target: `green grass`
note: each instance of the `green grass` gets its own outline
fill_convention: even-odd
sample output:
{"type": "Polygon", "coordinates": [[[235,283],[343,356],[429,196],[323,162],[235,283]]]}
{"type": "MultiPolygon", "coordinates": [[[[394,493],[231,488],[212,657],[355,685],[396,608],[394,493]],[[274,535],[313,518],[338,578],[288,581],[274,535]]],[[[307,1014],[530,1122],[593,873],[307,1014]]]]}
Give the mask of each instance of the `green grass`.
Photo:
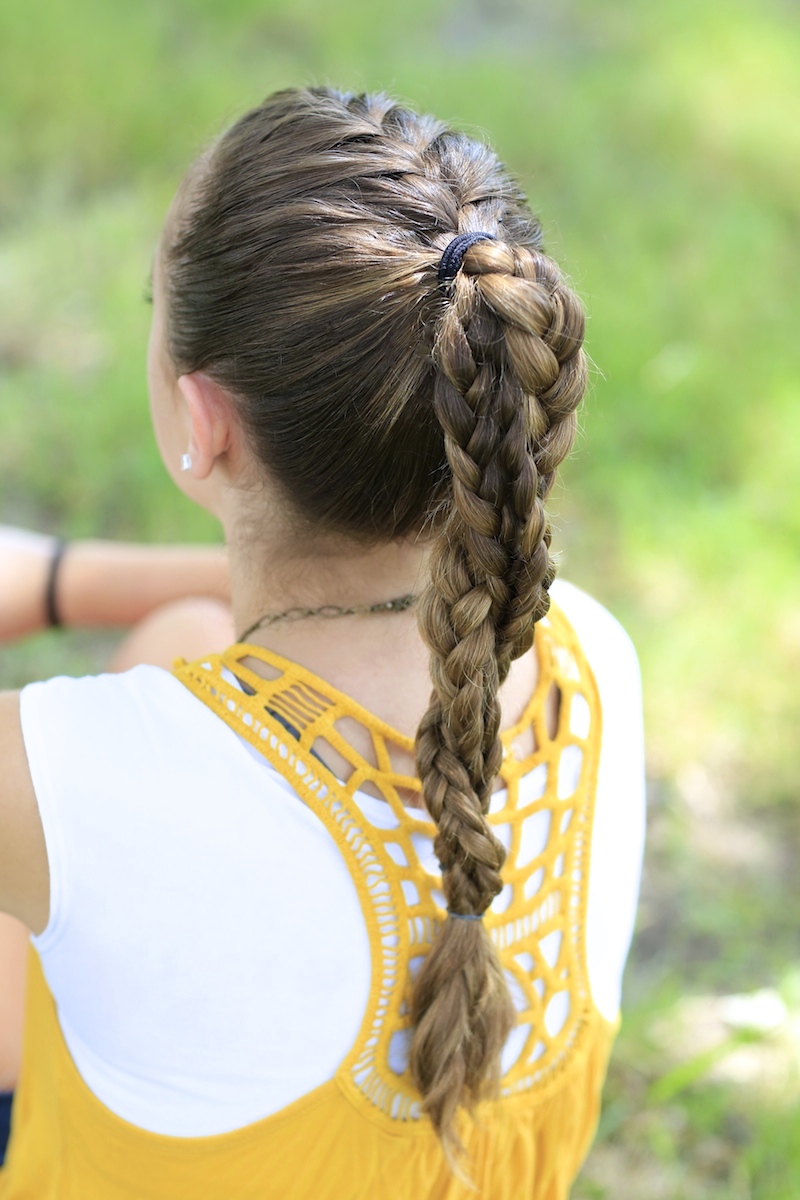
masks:
{"type": "MultiPolygon", "coordinates": [[[[800,1195],[800,1140],[792,1133],[797,1110],[715,1080],[710,1068],[667,1099],[656,1081],[678,1067],[647,1033],[673,1011],[680,995],[782,987],[800,958],[794,918],[800,898],[790,850],[798,835],[796,730],[800,721],[800,603],[798,474],[800,437],[797,364],[800,186],[800,30],[796,8],[778,0],[700,0],[641,5],[603,0],[450,0],[376,6],[360,0],[179,0],[173,3],[33,0],[0,11],[0,518],[63,532],[151,539],[216,537],[216,530],[168,482],[150,433],[143,372],[149,311],[140,299],[162,216],[186,163],[225,122],[273,88],[304,81],[383,88],[489,138],[523,179],[558,256],[590,308],[588,345],[595,367],[579,445],[556,500],[557,537],[566,575],[593,591],[621,617],[637,643],[644,670],[654,817],[640,932],[629,972],[627,1018],[609,1081],[608,1113],[580,1195],[622,1199],[624,1179],[642,1196],[786,1199],[800,1195]]],[[[49,636],[1,652],[0,684],[99,666],[109,641],[49,636]]]]}

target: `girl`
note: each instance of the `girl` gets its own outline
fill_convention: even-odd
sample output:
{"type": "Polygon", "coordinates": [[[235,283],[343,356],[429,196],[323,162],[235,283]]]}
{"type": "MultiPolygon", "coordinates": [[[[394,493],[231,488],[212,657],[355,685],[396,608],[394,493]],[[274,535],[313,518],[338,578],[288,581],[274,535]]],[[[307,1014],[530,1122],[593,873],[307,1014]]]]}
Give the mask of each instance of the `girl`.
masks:
{"type": "MultiPolygon", "coordinates": [[[[31,930],[23,1060],[2,1199],[22,1197],[448,1197],[565,1197],[591,1139],[613,1032],[638,883],[642,822],[641,718],[636,657],[615,620],[578,590],[554,583],[545,500],[572,442],[585,381],[582,308],[549,258],[521,194],[488,148],[378,96],[315,89],[280,92],[242,118],[192,166],[171,206],[155,260],[148,371],[154,431],[167,469],[185,493],[219,517],[228,547],[230,611],[158,606],[170,587],[146,586],[153,610],[113,665],[123,673],[34,684],[0,703],[0,906],[31,930]]],[[[40,574],[42,605],[81,620],[79,548],[40,574]]],[[[95,551],[94,607],[126,605],[137,572],[95,551]]]]}

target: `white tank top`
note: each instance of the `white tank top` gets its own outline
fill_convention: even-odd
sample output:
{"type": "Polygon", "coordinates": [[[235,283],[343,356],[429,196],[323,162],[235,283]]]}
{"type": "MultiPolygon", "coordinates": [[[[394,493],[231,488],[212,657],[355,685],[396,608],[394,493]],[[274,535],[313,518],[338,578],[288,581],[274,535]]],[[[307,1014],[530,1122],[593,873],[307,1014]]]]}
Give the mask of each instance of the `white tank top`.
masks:
{"type": "MultiPolygon", "coordinates": [[[[227,1132],[271,1115],[332,1077],[358,1035],[371,982],[369,944],[355,885],[331,836],[278,773],[167,671],[142,665],[122,675],[54,679],[25,687],[21,699],[22,730],[44,831],[51,879],[51,907],[47,929],[32,939],[41,957],[67,1046],[86,1085],[117,1115],[153,1133],[192,1137],[227,1132]]],[[[644,825],[643,734],[638,662],[627,635],[603,607],[563,582],[552,593],[575,629],[596,677],[603,711],[603,733],[591,854],[587,930],[588,973],[596,1007],[611,1020],[618,1012],[622,973],[632,933],[640,873],[644,825]]],[[[356,792],[359,803],[371,812],[383,802],[356,792]]]]}

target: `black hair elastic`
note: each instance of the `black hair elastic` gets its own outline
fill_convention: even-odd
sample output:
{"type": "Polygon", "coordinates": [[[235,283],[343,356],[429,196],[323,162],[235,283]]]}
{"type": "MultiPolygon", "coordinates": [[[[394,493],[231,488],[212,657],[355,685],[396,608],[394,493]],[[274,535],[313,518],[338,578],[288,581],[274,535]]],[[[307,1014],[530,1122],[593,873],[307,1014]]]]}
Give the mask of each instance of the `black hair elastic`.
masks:
{"type": "Polygon", "coordinates": [[[440,286],[446,286],[452,283],[461,268],[464,257],[468,249],[479,241],[488,240],[496,240],[495,236],[487,232],[471,232],[458,235],[452,239],[442,254],[438,270],[438,282],[440,286]]]}
{"type": "Polygon", "coordinates": [[[55,628],[62,626],[57,601],[57,579],[60,564],[68,545],[66,540],[58,540],[50,560],[45,592],[45,609],[48,625],[55,628]]]}
{"type": "Polygon", "coordinates": [[[462,914],[453,912],[448,909],[448,916],[455,919],[470,921],[479,921],[483,919],[483,914],[462,914]]]}

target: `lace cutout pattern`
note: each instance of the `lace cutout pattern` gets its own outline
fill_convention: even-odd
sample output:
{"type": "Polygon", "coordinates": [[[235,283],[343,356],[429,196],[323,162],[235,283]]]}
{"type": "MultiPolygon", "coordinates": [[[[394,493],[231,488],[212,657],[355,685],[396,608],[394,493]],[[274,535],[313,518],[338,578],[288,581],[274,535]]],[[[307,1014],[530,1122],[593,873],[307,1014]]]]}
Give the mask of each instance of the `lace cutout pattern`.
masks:
{"type": "MultiPolygon", "coordinates": [[[[175,675],[243,738],[258,748],[325,824],[344,856],[357,887],[369,934],[373,967],[370,994],[361,1031],[336,1077],[353,1099],[387,1121],[417,1121],[421,1114],[420,1098],[407,1070],[409,986],[445,916],[440,870],[433,853],[434,826],[423,809],[405,808],[399,792],[421,791],[418,780],[393,769],[392,746],[413,753],[413,743],[311,672],[262,648],[240,644],[192,664],[176,661],[175,675]],[[354,719],[368,735],[372,761],[354,747],[341,729],[354,719]],[[319,743],[333,748],[352,770],[344,782],[327,769],[319,743]],[[266,680],[243,663],[248,656],[269,665],[276,678],[266,680]],[[241,691],[234,678],[254,693],[241,691]]],[[[539,677],[536,691],[520,721],[502,734],[505,751],[501,773],[504,790],[493,795],[488,819],[509,853],[503,872],[505,886],[483,919],[501,958],[519,1018],[503,1052],[501,1090],[505,1096],[545,1094],[579,1057],[591,1007],[585,948],[588,860],[600,738],[600,708],[594,681],[573,631],[561,613],[554,609],[536,628],[539,677]],[[552,737],[545,722],[545,700],[555,686],[560,699],[557,729],[552,737]],[[536,749],[520,759],[512,748],[515,740],[532,727],[536,749]]]]}

